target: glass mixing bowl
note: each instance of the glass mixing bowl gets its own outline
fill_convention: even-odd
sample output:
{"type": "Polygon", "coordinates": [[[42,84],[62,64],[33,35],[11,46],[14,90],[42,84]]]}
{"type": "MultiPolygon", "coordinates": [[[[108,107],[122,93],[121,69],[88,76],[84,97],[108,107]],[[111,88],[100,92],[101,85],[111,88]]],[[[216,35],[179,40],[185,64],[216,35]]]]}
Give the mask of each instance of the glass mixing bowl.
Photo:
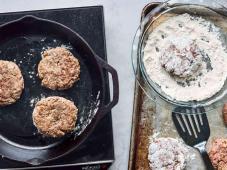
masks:
{"type": "Polygon", "coordinates": [[[150,11],[147,15],[142,16],[141,23],[138,29],[134,38],[132,49],[132,61],[134,72],[136,76],[138,83],[147,95],[153,100],[157,103],[162,105],[165,104],[165,106],[169,104],[174,107],[178,106],[185,107],[205,107],[206,111],[211,110],[219,106],[227,101],[227,96],[226,98],[227,90],[227,80],[221,90],[213,96],[205,100],[199,101],[190,101],[188,102],[178,101],[165,94],[161,89],[159,85],[152,81],[148,75],[144,66],[143,59],[143,49],[146,43],[148,37],[151,32],[159,25],[169,18],[174,17],[181,14],[187,13],[191,15],[198,16],[210,21],[214,24],[221,29],[221,39],[223,44],[226,45],[227,43],[227,8],[219,2],[214,1],[210,1],[202,2],[201,0],[199,5],[197,1],[190,1],[191,3],[189,5],[188,1],[179,1],[182,3],[176,3],[172,0],[173,1],[167,1],[163,3],[157,4],[155,8],[150,11]]]}

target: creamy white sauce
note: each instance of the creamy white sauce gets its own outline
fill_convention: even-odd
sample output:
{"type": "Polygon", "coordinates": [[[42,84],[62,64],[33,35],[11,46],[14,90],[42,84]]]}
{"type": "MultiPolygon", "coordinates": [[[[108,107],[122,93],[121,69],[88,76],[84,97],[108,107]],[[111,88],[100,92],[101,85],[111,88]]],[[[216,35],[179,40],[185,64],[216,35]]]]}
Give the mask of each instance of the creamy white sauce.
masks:
{"type": "Polygon", "coordinates": [[[212,96],[218,92],[223,86],[227,76],[227,53],[220,39],[220,29],[210,22],[202,18],[198,17],[191,16],[188,14],[183,14],[175,17],[172,17],[155,28],[150,34],[146,42],[144,49],[143,64],[144,62],[145,69],[148,75],[152,81],[159,85],[162,91],[172,98],[181,101],[190,101],[194,100],[199,101],[206,99],[212,96]],[[200,69],[195,75],[188,78],[177,77],[172,75],[168,72],[162,67],[160,59],[163,52],[172,42],[178,48],[187,48],[192,41],[197,45],[204,60],[200,69]]]}

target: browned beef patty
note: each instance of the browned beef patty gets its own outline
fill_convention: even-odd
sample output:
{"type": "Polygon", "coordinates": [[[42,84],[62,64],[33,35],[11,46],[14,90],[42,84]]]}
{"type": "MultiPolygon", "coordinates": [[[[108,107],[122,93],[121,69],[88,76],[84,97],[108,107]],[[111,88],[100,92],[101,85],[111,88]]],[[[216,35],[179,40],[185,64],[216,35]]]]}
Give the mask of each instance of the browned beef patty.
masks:
{"type": "Polygon", "coordinates": [[[67,89],[73,86],[74,83],[79,79],[80,71],[80,66],[79,62],[73,55],[70,51],[65,48],[61,47],[59,47],[55,48],[49,49],[43,52],[42,55],[43,59],[40,62],[38,66],[38,74],[42,82],[42,85],[50,89],[55,90],[62,90],[67,89]]]}
{"type": "Polygon", "coordinates": [[[33,121],[39,132],[45,136],[54,137],[61,137],[65,135],[65,134],[74,130],[77,117],[78,110],[77,108],[72,101],[66,99],[62,97],[54,96],[53,96],[41,100],[37,102],[33,112],[33,121]]]}
{"type": "Polygon", "coordinates": [[[24,86],[24,81],[23,77],[19,68],[15,63],[10,61],[6,61],[0,60],[0,106],[10,105],[11,104],[17,101],[20,97],[22,93],[24,86]]]}

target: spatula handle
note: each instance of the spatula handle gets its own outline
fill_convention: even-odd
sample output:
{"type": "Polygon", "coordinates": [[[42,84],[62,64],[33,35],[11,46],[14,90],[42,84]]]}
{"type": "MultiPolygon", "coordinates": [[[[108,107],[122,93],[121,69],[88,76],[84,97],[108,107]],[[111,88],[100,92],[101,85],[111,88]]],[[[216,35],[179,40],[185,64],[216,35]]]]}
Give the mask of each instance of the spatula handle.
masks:
{"type": "Polygon", "coordinates": [[[205,150],[201,151],[203,152],[200,151],[202,157],[205,165],[207,169],[208,170],[214,170],[213,166],[209,157],[209,156],[205,150]]]}
{"type": "Polygon", "coordinates": [[[197,148],[199,151],[202,157],[207,170],[214,170],[214,168],[212,164],[208,154],[206,150],[206,141],[202,142],[194,147],[197,148]]]}

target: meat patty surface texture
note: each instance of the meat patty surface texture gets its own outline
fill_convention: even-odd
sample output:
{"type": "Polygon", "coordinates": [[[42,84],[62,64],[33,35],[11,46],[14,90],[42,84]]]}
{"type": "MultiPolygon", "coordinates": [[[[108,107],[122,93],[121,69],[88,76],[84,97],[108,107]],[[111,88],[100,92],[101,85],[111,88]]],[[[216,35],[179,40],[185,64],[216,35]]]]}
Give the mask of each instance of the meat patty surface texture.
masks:
{"type": "Polygon", "coordinates": [[[53,90],[62,90],[67,89],[73,86],[74,83],[78,80],[79,80],[80,70],[80,65],[78,59],[75,57],[73,55],[70,51],[65,48],[61,47],[58,47],[54,48],[45,50],[42,54],[42,59],[39,64],[38,67],[38,74],[41,80],[43,86],[53,90]]]}
{"type": "Polygon", "coordinates": [[[213,139],[212,143],[209,149],[209,156],[213,165],[215,169],[222,170],[226,170],[227,168],[227,139],[225,138],[215,138],[217,139],[213,139]]]}
{"type": "Polygon", "coordinates": [[[16,102],[20,97],[24,88],[24,81],[23,77],[19,68],[14,62],[8,61],[0,60],[0,106],[4,106],[9,105],[16,102]]]}
{"type": "Polygon", "coordinates": [[[36,103],[33,113],[33,122],[34,124],[37,128],[39,132],[45,136],[52,137],[61,137],[70,132],[74,130],[77,117],[78,110],[77,108],[72,101],[66,99],[62,97],[54,96],[50,97],[48,97],[44,99],[43,99],[36,103]]]}

